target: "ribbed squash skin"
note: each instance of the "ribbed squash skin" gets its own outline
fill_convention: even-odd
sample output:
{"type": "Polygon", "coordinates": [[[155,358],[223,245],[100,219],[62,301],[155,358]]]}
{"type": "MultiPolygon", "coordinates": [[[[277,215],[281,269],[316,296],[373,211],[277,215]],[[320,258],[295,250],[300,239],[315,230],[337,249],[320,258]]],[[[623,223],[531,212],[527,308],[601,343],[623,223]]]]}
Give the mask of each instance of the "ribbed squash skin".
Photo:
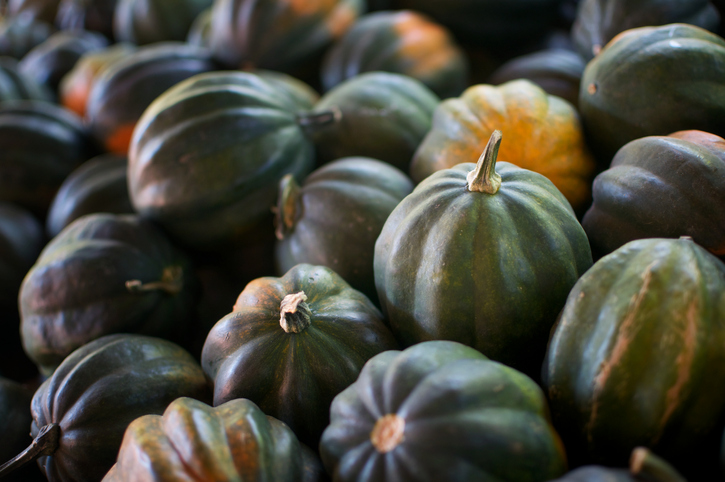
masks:
{"type": "Polygon", "coordinates": [[[447,99],[438,106],[434,114],[432,127],[416,151],[410,167],[411,178],[418,183],[436,171],[464,162],[475,162],[493,131],[499,129],[506,136],[499,153],[499,161],[512,163],[522,168],[533,170],[549,178],[576,210],[581,209],[590,198],[590,185],[595,169],[595,162],[585,142],[579,115],[573,106],[560,98],[549,95],[541,88],[527,80],[516,80],[497,86],[481,84],[470,87],[458,98],[447,99]]]}
{"type": "Polygon", "coordinates": [[[254,280],[248,284],[239,296],[232,312],[220,320],[209,333],[202,352],[202,365],[209,378],[214,381],[214,404],[219,405],[235,398],[247,398],[255,402],[267,414],[278,418],[290,426],[303,442],[315,445],[329,420],[329,405],[335,396],[353,382],[367,360],[383,351],[397,348],[397,343],[384,323],[380,312],[367,297],[352,288],[329,268],[300,263],[280,278],[266,277],[254,280]],[[298,333],[288,332],[280,325],[280,305],[285,296],[303,292],[307,295],[306,305],[309,309],[309,325],[298,333]]]}
{"type": "Polygon", "coordinates": [[[453,482],[493,480],[525,482],[550,480],[563,474],[567,468],[564,449],[550,421],[544,394],[534,381],[513,369],[487,359],[477,351],[454,342],[433,341],[419,344],[404,351],[387,351],[367,362],[356,382],[336,397],[331,406],[331,423],[325,431],[319,447],[323,463],[335,482],[380,482],[412,480],[424,482],[453,482]],[[403,419],[402,440],[384,452],[373,433],[381,419],[392,414],[403,419]]]}
{"type": "Polygon", "coordinates": [[[717,444],[725,424],[725,333],[722,322],[725,305],[725,264],[689,239],[647,239],[630,242],[597,262],[577,283],[571,292],[551,340],[542,372],[555,423],[573,459],[623,466],[634,446],[647,446],[695,480],[709,480],[701,477],[711,471],[717,457],[717,444]]]}
{"type": "Polygon", "coordinates": [[[725,39],[700,28],[683,24],[672,24],[658,27],[643,27],[625,31],[612,40],[586,67],[581,84],[579,108],[592,147],[603,160],[609,162],[618,149],[632,140],[653,135],[666,135],[681,130],[700,130],[725,137],[725,90],[722,86],[725,75],[725,39]]]}
{"type": "MultiPolygon", "coordinates": [[[[42,227],[39,221],[28,211],[10,203],[0,202],[0,308],[17,310],[17,295],[24,276],[33,264],[43,247],[44,241],[42,227]]],[[[17,334],[17,326],[12,326],[12,331],[17,334]]],[[[7,333],[5,327],[3,322],[3,332],[7,333]]]]}
{"type": "Polygon", "coordinates": [[[38,83],[46,85],[56,94],[61,80],[75,65],[78,60],[86,53],[102,49],[108,45],[108,41],[103,36],[93,32],[81,31],[63,31],[55,33],[41,44],[35,47],[24,56],[18,65],[19,70],[25,75],[33,79],[38,83]]]}
{"type": "Polygon", "coordinates": [[[38,214],[44,214],[64,179],[79,165],[91,157],[93,151],[87,131],[80,118],[71,112],[47,102],[35,101],[13,101],[0,104],[0,150],[2,157],[0,164],[0,201],[16,203],[38,214]]]}
{"type": "Polygon", "coordinates": [[[433,112],[440,101],[434,93],[419,81],[403,75],[384,72],[368,72],[347,80],[325,94],[315,106],[315,112],[332,111],[338,113],[334,123],[312,128],[311,134],[318,152],[318,162],[324,163],[344,157],[353,156],[371,157],[391,164],[401,170],[407,171],[412,156],[430,128],[433,112]]]}
{"type": "Polygon", "coordinates": [[[17,62],[15,59],[8,57],[0,57],[0,103],[11,100],[43,100],[50,101],[53,96],[47,87],[38,83],[33,79],[19,72],[17,62]]]}
{"type": "Polygon", "coordinates": [[[689,24],[715,31],[719,23],[719,13],[709,0],[582,0],[578,6],[575,21],[570,34],[578,51],[587,61],[597,55],[602,48],[619,33],[632,28],[679,23],[689,24]]]}
{"type": "Polygon", "coordinates": [[[249,69],[265,69],[289,72],[318,55],[335,39],[341,36],[355,21],[365,8],[364,0],[308,0],[301,2],[290,0],[270,0],[263,2],[251,0],[220,0],[213,3],[209,45],[216,59],[230,68],[249,69]]]}
{"type": "Polygon", "coordinates": [[[22,16],[14,16],[0,19],[0,55],[12,57],[16,59],[20,59],[32,49],[47,39],[55,31],[52,26],[42,21],[36,20],[30,17],[22,16]]]}
{"type": "Polygon", "coordinates": [[[33,418],[32,435],[36,436],[42,427],[51,423],[59,424],[61,433],[58,448],[52,455],[39,457],[38,462],[49,482],[88,482],[101,480],[115,462],[127,426],[138,417],[150,414],[162,414],[171,402],[180,397],[191,397],[205,402],[209,401],[209,386],[202,370],[190,354],[175,344],[157,338],[123,334],[103,337],[75,350],[40,387],[33,397],[31,409],[33,418]]]}
{"type": "Polygon", "coordinates": [[[314,147],[299,127],[296,114],[310,108],[302,104],[299,96],[288,92],[251,73],[237,72],[218,72],[194,77],[164,93],[146,110],[135,131],[129,153],[129,190],[134,207],[140,214],[158,221],[181,243],[199,248],[203,248],[234,240],[241,241],[258,222],[271,223],[271,207],[275,203],[279,180],[288,172],[302,179],[312,170],[314,163],[314,147]]]}
{"type": "Polygon", "coordinates": [[[549,94],[563,98],[575,106],[578,104],[579,90],[582,75],[587,62],[575,52],[561,48],[551,48],[517,57],[503,64],[492,73],[488,83],[496,85],[519,79],[528,79],[540,87],[549,94]]]}
{"type": "Polygon", "coordinates": [[[329,90],[343,81],[364,72],[381,71],[403,74],[419,80],[442,98],[459,95],[467,85],[468,67],[466,57],[449,32],[443,27],[425,16],[413,11],[392,12],[379,12],[363,16],[326,54],[322,68],[322,82],[324,90],[329,90]]]}
{"type": "Polygon", "coordinates": [[[113,21],[113,29],[116,40],[141,45],[164,41],[184,41],[193,21],[201,11],[212,5],[212,0],[118,0],[116,4],[113,21]]]}
{"type": "Polygon", "coordinates": [[[150,481],[161,482],[173,482],[197,480],[237,482],[257,481],[294,482],[312,482],[322,478],[321,468],[300,444],[292,431],[282,422],[264,414],[251,400],[235,399],[213,408],[194,399],[183,397],[172,402],[162,415],[147,415],[139,418],[130,424],[124,436],[117,462],[104,478],[104,482],[150,481]]]}
{"type": "Polygon", "coordinates": [[[192,315],[195,298],[195,282],[188,258],[173,247],[162,232],[150,222],[131,215],[103,214],[87,215],[73,222],[48,244],[24,279],[19,298],[22,319],[21,332],[26,353],[39,365],[42,372],[47,375],[73,350],[92,340],[111,333],[128,332],[145,334],[184,341],[192,315]],[[136,281],[146,284],[166,281],[174,286],[143,291],[129,287],[126,283],[136,281]]]}
{"type": "Polygon", "coordinates": [[[283,273],[299,263],[327,266],[372,300],[378,301],[374,282],[373,261],[375,243],[387,218],[400,201],[413,190],[413,184],[405,174],[386,163],[368,158],[344,158],[328,164],[311,173],[295,191],[285,196],[284,179],[280,185],[280,197],[277,207],[277,241],[275,249],[275,258],[279,271],[283,273]]]}
{"type": "Polygon", "coordinates": [[[73,221],[84,215],[94,213],[130,214],[134,213],[128,193],[127,182],[127,170],[128,164],[127,157],[107,154],[92,159],[83,164],[65,179],[51,205],[46,221],[46,231],[50,237],[54,237],[73,221]]]}
{"type": "Polygon", "coordinates": [[[217,70],[208,50],[178,42],[164,42],[144,47],[109,66],[95,81],[87,101],[86,119],[94,136],[110,152],[126,155],[136,123],[150,104],[165,91],[182,81],[201,73],[217,70]]]}
{"type": "Polygon", "coordinates": [[[422,182],[396,208],[388,218],[376,243],[374,262],[375,281],[382,308],[395,335],[405,346],[425,340],[442,339],[457,341],[476,348],[490,358],[508,364],[529,374],[537,373],[544,355],[549,331],[565,302],[569,291],[579,277],[592,263],[589,244],[567,201],[549,180],[538,174],[500,161],[495,167],[502,180],[500,190],[494,194],[467,191],[466,175],[474,169],[475,164],[465,163],[435,173],[422,182]]]}
{"type": "Polygon", "coordinates": [[[725,219],[720,208],[725,202],[725,138],[699,131],[681,131],[668,136],[651,136],[635,140],[622,147],[615,156],[609,169],[598,175],[594,182],[593,203],[581,221],[594,251],[602,255],[609,253],[630,241],[643,238],[690,236],[700,245],[717,255],[725,255],[725,219]]]}

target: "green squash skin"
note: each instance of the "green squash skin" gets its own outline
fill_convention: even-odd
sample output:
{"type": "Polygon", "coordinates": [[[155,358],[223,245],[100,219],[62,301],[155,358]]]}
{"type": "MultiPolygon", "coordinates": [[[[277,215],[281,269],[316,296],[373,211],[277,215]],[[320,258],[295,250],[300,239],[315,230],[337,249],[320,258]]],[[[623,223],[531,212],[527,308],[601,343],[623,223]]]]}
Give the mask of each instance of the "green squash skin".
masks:
{"type": "Polygon", "coordinates": [[[33,79],[19,72],[17,60],[7,57],[0,57],[0,103],[11,100],[38,100],[51,101],[53,96],[46,86],[38,83],[33,79]]]}
{"type": "Polygon", "coordinates": [[[96,138],[105,145],[106,150],[126,155],[133,128],[149,105],[163,93],[180,82],[198,74],[213,71],[217,68],[208,50],[178,42],[161,42],[141,48],[111,65],[96,79],[88,96],[86,118],[91,130],[96,138]]]}
{"type": "Polygon", "coordinates": [[[292,103],[296,104],[298,109],[307,110],[311,110],[320,98],[319,94],[308,84],[290,75],[280,72],[260,69],[252,72],[282,91],[285,95],[289,97],[292,103]]]}
{"type": "Polygon", "coordinates": [[[490,358],[502,362],[533,376],[539,373],[550,329],[564,304],[569,291],[581,274],[591,266],[592,259],[588,241],[569,204],[549,180],[542,175],[499,161],[495,171],[503,178],[500,190],[494,195],[467,191],[466,176],[476,165],[467,163],[434,173],[423,181],[391,213],[376,243],[374,262],[375,281],[382,308],[396,337],[406,346],[425,340],[440,339],[457,341],[476,348],[490,358]]]}
{"type": "Polygon", "coordinates": [[[184,41],[193,22],[199,13],[211,6],[213,0],[117,0],[113,20],[113,28],[115,40],[128,42],[138,45],[142,45],[165,41],[184,41]]]}
{"type": "Polygon", "coordinates": [[[542,372],[555,424],[567,445],[572,461],[624,465],[634,446],[646,446],[670,462],[692,480],[704,480],[701,475],[711,472],[717,458],[717,441],[725,425],[725,354],[721,348],[725,343],[725,333],[721,322],[725,308],[725,265],[691,240],[651,239],[632,241],[600,260],[580,279],[572,290],[551,340],[542,372]]]}
{"type": "Polygon", "coordinates": [[[386,162],[406,172],[414,153],[431,127],[433,112],[441,100],[419,81],[399,74],[380,72],[373,72],[359,75],[340,84],[323,96],[313,110],[318,113],[329,111],[337,112],[336,122],[320,126],[311,126],[310,136],[314,140],[319,164],[323,164],[339,158],[354,156],[369,157],[386,162]]]}
{"type": "Polygon", "coordinates": [[[53,23],[57,12],[57,8],[60,0],[9,0],[7,3],[7,13],[8,17],[13,17],[22,13],[26,17],[43,21],[49,24],[53,23]]]}
{"type": "Polygon", "coordinates": [[[672,24],[659,27],[643,27],[627,31],[608,44],[585,68],[580,91],[579,110],[593,150],[606,166],[620,147],[633,140],[652,135],[665,135],[685,129],[696,129],[725,137],[725,39],[697,27],[681,24],[672,24]]]}
{"type": "Polygon", "coordinates": [[[646,238],[676,238],[689,235],[699,244],[717,255],[725,254],[725,218],[719,209],[725,202],[725,141],[715,136],[709,136],[720,141],[720,150],[709,149],[706,145],[666,136],[651,136],[632,141],[621,148],[615,156],[609,169],[598,175],[593,184],[593,203],[583,218],[582,223],[595,253],[601,256],[609,253],[632,240],[646,238]]]}
{"type": "Polygon", "coordinates": [[[30,17],[23,16],[5,17],[0,23],[0,55],[20,59],[36,46],[39,45],[52,35],[55,30],[53,26],[45,22],[36,20],[30,17]]]}
{"type": "Polygon", "coordinates": [[[78,219],[66,228],[46,246],[35,264],[27,274],[20,289],[21,331],[24,349],[46,377],[73,350],[94,339],[111,333],[130,332],[164,337],[184,343],[193,314],[196,298],[196,282],[187,257],[171,245],[163,233],[150,222],[131,215],[90,214],[78,219]],[[163,281],[168,269],[180,269],[178,292],[162,289],[139,291],[127,287],[126,282],[138,280],[145,284],[163,281]]]}
{"type": "Polygon", "coordinates": [[[578,6],[575,20],[571,33],[572,39],[579,53],[588,61],[597,55],[598,51],[619,33],[632,28],[679,23],[694,25],[714,32],[719,24],[720,17],[716,8],[707,0],[582,0],[578,6]]]}
{"type": "Polygon", "coordinates": [[[128,163],[126,157],[110,154],[106,154],[87,161],[69,175],[62,184],[51,205],[46,220],[46,231],[50,237],[54,237],[73,221],[83,215],[102,212],[116,214],[130,214],[134,213],[128,193],[127,180],[127,169],[128,163]]]}
{"type": "Polygon", "coordinates": [[[544,481],[563,475],[566,469],[566,457],[560,440],[550,422],[544,394],[534,381],[517,371],[487,359],[477,351],[454,342],[432,341],[418,344],[401,352],[393,351],[383,352],[367,362],[356,382],[337,396],[330,407],[331,423],[324,432],[320,447],[322,462],[335,481],[378,482],[413,480],[422,482],[445,481],[544,481]],[[372,443],[371,435],[377,421],[387,414],[395,414],[405,421],[402,441],[386,453],[380,453],[372,443]]]}
{"type": "Polygon", "coordinates": [[[39,457],[38,463],[50,482],[82,481],[101,480],[115,462],[125,429],[136,418],[149,414],[162,414],[171,402],[180,397],[190,397],[205,402],[210,402],[210,388],[201,368],[189,353],[171,342],[146,336],[119,334],[99,338],[74,351],[40,387],[33,397],[31,408],[33,419],[31,436],[36,437],[41,427],[51,423],[59,424],[61,433],[58,448],[52,455],[39,457]]]}
{"type": "Polygon", "coordinates": [[[213,408],[194,399],[183,397],[171,403],[162,416],[147,415],[134,421],[126,431],[117,462],[104,478],[102,482],[121,482],[135,480],[153,480],[157,482],[177,482],[181,480],[213,480],[235,482],[251,481],[308,482],[321,479],[321,466],[297,440],[293,432],[283,422],[265,415],[251,400],[235,399],[213,408]],[[317,477],[305,478],[305,471],[317,471],[317,477]],[[177,447],[185,447],[182,452],[177,447]]]}
{"type": "Polygon", "coordinates": [[[345,80],[365,72],[378,71],[392,72],[410,76],[420,81],[441,98],[458,96],[468,86],[468,60],[448,32],[432,20],[413,11],[378,12],[361,17],[349,31],[329,49],[323,62],[321,76],[324,90],[328,91],[345,80]],[[435,41],[426,41],[425,36],[436,34],[435,41]]]}
{"type": "Polygon", "coordinates": [[[44,216],[57,190],[65,178],[79,165],[91,157],[94,151],[85,127],[79,117],[67,110],[47,102],[35,101],[11,101],[0,104],[0,150],[2,154],[0,165],[0,201],[15,203],[40,216],[44,216]]]}
{"type": "Polygon", "coordinates": [[[296,194],[285,197],[281,188],[277,219],[277,240],[275,248],[275,259],[279,272],[284,273],[299,263],[328,266],[356,289],[361,291],[373,301],[377,302],[373,268],[374,246],[387,218],[400,201],[412,191],[413,183],[403,172],[386,163],[368,158],[355,157],[341,159],[325,165],[308,176],[296,194]],[[294,223],[289,227],[282,222],[290,215],[294,223]]]}
{"type": "MultiPolygon", "coordinates": [[[[18,291],[26,273],[35,262],[45,243],[42,226],[36,217],[26,210],[12,204],[0,202],[0,307],[4,310],[17,310],[18,291]]],[[[1,333],[6,334],[0,338],[6,338],[7,330],[3,329],[1,333]]],[[[15,325],[12,330],[15,337],[17,332],[15,325]]]]}
{"type": "Polygon", "coordinates": [[[209,38],[211,27],[211,7],[208,7],[196,16],[188,31],[186,39],[186,43],[197,46],[208,48],[209,46],[209,38]]]}
{"type": "Polygon", "coordinates": [[[298,125],[297,113],[305,110],[298,96],[289,94],[256,75],[242,72],[218,72],[194,77],[174,87],[158,98],[145,112],[135,130],[129,153],[129,190],[134,208],[143,216],[159,222],[181,244],[203,250],[233,242],[241,243],[261,223],[272,226],[271,208],[275,203],[279,180],[290,172],[297,178],[304,178],[314,167],[314,148],[298,125]]]}
{"type": "Polygon", "coordinates": [[[266,413],[288,424],[302,442],[316,446],[320,436],[329,419],[329,405],[334,397],[355,380],[366,361],[380,352],[397,348],[398,344],[385,324],[379,311],[363,294],[353,289],[341,278],[327,267],[299,264],[280,278],[260,278],[249,283],[239,297],[233,312],[220,320],[209,333],[202,351],[202,365],[206,374],[214,383],[214,404],[219,405],[234,398],[247,398],[253,401],[266,413]],[[280,304],[285,296],[301,292],[307,295],[306,303],[311,313],[309,326],[299,333],[288,333],[280,326],[280,304]]]}

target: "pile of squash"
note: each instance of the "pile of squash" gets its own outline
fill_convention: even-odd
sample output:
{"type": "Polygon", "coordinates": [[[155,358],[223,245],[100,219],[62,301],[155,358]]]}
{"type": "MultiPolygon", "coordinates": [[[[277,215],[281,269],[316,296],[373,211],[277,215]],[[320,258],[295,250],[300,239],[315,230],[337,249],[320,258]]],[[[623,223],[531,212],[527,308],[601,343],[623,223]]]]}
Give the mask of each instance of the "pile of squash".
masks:
{"type": "Polygon", "coordinates": [[[668,482],[725,480],[725,220],[720,213],[725,195],[725,4],[717,0],[0,0],[0,462],[0,480],[68,482],[195,481],[668,482]]]}

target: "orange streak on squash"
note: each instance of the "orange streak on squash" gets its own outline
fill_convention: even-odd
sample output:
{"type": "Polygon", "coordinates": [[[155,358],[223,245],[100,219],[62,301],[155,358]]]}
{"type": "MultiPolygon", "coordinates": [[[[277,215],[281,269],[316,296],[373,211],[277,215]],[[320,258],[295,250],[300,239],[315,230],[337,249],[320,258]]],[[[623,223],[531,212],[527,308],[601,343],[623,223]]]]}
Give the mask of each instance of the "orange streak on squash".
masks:
{"type": "Polygon", "coordinates": [[[136,123],[128,123],[120,126],[105,140],[104,144],[107,150],[112,153],[116,153],[122,155],[127,155],[136,123]]]}
{"type": "Polygon", "coordinates": [[[358,17],[358,13],[348,4],[342,4],[333,10],[327,18],[325,23],[333,39],[336,39],[342,36],[352,25],[358,17]]]}
{"type": "Polygon", "coordinates": [[[394,29],[400,39],[400,56],[411,60],[411,67],[407,74],[416,77],[426,77],[451,62],[459,54],[451,43],[451,38],[445,29],[438,25],[413,12],[404,11],[397,14],[394,29]]]}

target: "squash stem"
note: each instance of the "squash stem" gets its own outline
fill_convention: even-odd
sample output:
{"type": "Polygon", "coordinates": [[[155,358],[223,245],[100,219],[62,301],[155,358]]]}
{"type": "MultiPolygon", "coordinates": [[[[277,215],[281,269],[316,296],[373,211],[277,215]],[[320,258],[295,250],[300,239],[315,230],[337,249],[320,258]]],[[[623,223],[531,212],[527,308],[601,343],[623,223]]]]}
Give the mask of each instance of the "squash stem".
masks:
{"type": "Polygon", "coordinates": [[[494,194],[498,192],[501,184],[501,177],[495,170],[496,161],[502,137],[501,130],[495,130],[491,135],[487,144],[477,163],[476,167],[473,171],[469,172],[466,178],[468,191],[494,194]]]}
{"type": "Polygon", "coordinates": [[[276,239],[283,240],[288,233],[292,231],[299,218],[301,210],[300,199],[300,188],[292,174],[287,174],[281,180],[279,186],[279,195],[276,207],[273,210],[275,215],[274,222],[276,239]]]}
{"type": "Polygon", "coordinates": [[[280,305],[280,325],[286,333],[300,333],[306,329],[311,323],[311,311],[309,307],[305,302],[307,297],[303,290],[297,293],[286,295],[280,305]]]}
{"type": "Polygon", "coordinates": [[[326,126],[340,121],[342,117],[342,113],[338,108],[334,107],[328,110],[317,112],[310,112],[300,113],[296,115],[297,123],[300,127],[308,136],[313,135],[322,128],[326,126]]]}
{"type": "Polygon", "coordinates": [[[638,447],[633,450],[630,460],[630,472],[640,480],[644,482],[686,482],[686,479],[679,474],[669,463],[653,454],[648,448],[642,447],[638,447]]]}
{"type": "Polygon", "coordinates": [[[1,466],[0,467],[0,479],[5,476],[42,456],[51,455],[58,449],[60,438],[60,426],[55,423],[51,423],[42,427],[30,446],[17,456],[1,466]]]}
{"type": "Polygon", "coordinates": [[[170,266],[163,269],[162,280],[147,283],[137,280],[132,280],[126,281],[125,286],[129,292],[143,292],[161,290],[173,295],[178,294],[183,288],[183,270],[181,266],[170,266]]]}

